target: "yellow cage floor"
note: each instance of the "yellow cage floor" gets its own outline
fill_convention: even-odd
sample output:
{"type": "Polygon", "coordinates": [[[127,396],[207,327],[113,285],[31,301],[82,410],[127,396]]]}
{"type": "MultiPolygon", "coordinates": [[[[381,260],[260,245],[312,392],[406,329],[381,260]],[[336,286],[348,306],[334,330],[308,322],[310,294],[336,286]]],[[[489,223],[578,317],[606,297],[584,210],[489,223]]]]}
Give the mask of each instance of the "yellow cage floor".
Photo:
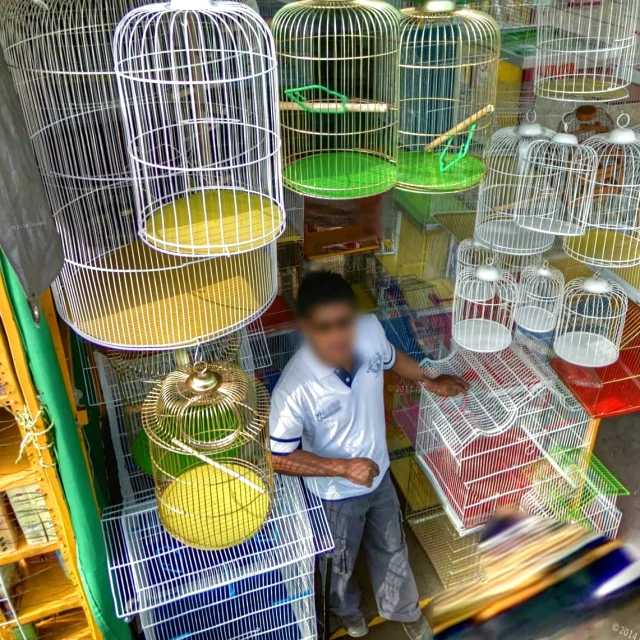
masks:
{"type": "Polygon", "coordinates": [[[251,538],[262,526],[268,515],[270,507],[270,497],[269,488],[258,474],[238,464],[224,463],[225,468],[239,474],[247,480],[264,489],[263,493],[230,476],[225,472],[207,464],[197,466],[182,474],[167,486],[158,501],[160,521],[171,535],[189,546],[209,550],[222,549],[237,545],[251,538]]]}
{"type": "Polygon", "coordinates": [[[63,277],[63,302],[68,320],[80,334],[95,342],[110,346],[135,349],[152,348],[167,348],[190,345],[220,337],[242,326],[268,306],[273,296],[273,264],[268,252],[259,250],[225,258],[189,261],[156,252],[142,242],[138,241],[101,257],[93,264],[94,268],[77,270],[72,276],[63,277]],[[156,267],[154,271],[148,270],[149,265],[156,267]]]}
{"type": "Polygon", "coordinates": [[[198,192],[176,200],[154,212],[144,221],[144,231],[147,241],[160,250],[183,255],[217,255],[242,252],[259,248],[278,238],[284,230],[285,214],[273,201],[259,194],[229,189],[212,189],[202,193],[198,192]]]}
{"type": "Polygon", "coordinates": [[[602,266],[635,266],[640,264],[640,239],[636,233],[632,235],[610,230],[598,229],[589,229],[583,236],[567,237],[564,242],[565,251],[571,256],[592,264],[602,266]]]}

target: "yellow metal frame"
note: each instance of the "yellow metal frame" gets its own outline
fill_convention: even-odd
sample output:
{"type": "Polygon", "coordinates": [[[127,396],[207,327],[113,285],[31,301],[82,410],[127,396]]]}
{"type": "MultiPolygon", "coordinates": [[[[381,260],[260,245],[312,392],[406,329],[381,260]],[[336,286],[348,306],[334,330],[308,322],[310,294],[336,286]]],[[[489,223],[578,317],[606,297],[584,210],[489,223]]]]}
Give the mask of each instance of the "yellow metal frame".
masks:
{"type": "MultiPolygon", "coordinates": [[[[89,606],[79,575],[75,539],[68,509],[50,449],[51,442],[45,431],[48,425],[40,413],[40,407],[30,374],[17,323],[9,299],[4,281],[0,278],[0,381],[3,386],[4,395],[0,396],[0,400],[13,415],[27,416],[34,422],[35,432],[43,434],[36,437],[35,443],[26,447],[25,454],[28,464],[20,464],[5,477],[0,490],[33,482],[40,485],[58,537],[57,542],[39,546],[22,546],[15,552],[0,556],[0,564],[5,564],[53,550],[59,551],[67,569],[72,588],[58,598],[50,601],[36,603],[28,608],[29,603],[22,601],[20,620],[23,624],[44,619],[71,609],[82,608],[87,621],[87,637],[99,640],[103,638],[89,606]]],[[[44,306],[60,358],[62,346],[57,328],[57,323],[50,304],[50,294],[46,294],[44,306]]],[[[0,628],[0,640],[15,638],[11,624],[0,628]]],[[[67,390],[71,395],[71,385],[68,374],[64,373],[67,390]]],[[[27,434],[24,425],[17,421],[23,439],[27,434]]],[[[0,612],[0,624],[6,621],[0,612]]],[[[63,361],[63,373],[68,370],[63,361]]]]}

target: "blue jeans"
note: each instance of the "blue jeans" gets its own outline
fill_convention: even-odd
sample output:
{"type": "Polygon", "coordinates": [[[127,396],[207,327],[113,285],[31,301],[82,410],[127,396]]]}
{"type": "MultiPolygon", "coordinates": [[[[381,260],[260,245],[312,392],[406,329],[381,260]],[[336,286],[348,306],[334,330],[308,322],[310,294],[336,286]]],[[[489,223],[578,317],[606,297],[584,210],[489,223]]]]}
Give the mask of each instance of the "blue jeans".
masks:
{"type": "Polygon", "coordinates": [[[387,471],[380,485],[373,491],[365,495],[338,501],[322,501],[335,542],[331,583],[331,607],[333,612],[344,621],[355,620],[360,617],[361,592],[353,577],[353,572],[359,549],[363,547],[379,613],[384,618],[400,622],[416,622],[421,616],[417,587],[408,559],[408,552],[402,525],[402,516],[395,488],[387,471]]]}

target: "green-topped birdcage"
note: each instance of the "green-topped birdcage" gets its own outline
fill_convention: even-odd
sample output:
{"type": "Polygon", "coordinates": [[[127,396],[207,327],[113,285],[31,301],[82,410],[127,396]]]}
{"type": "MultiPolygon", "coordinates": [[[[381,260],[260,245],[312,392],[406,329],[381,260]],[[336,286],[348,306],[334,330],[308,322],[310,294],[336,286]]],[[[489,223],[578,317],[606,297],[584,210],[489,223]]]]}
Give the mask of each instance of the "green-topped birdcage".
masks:
{"type": "Polygon", "coordinates": [[[486,169],[484,159],[492,131],[497,87],[497,76],[500,53],[500,30],[494,19],[484,13],[468,9],[458,9],[454,0],[427,0],[422,5],[403,10],[400,33],[400,95],[398,165],[397,187],[402,190],[429,193],[461,191],[474,187],[481,181],[486,169]]]}
{"type": "Polygon", "coordinates": [[[284,183],[289,189],[305,195],[328,199],[348,199],[365,197],[384,192],[393,187],[396,181],[398,94],[399,14],[392,6],[382,2],[366,0],[303,0],[285,6],[277,12],[272,24],[279,64],[281,125],[283,140],[284,183]]]}

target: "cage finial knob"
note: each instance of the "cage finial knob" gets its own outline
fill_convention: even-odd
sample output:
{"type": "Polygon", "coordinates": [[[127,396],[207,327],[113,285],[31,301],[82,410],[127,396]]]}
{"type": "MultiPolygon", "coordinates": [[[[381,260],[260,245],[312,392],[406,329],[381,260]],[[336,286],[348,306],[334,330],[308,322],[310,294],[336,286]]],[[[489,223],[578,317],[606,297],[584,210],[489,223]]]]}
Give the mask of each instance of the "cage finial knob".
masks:
{"type": "Polygon", "coordinates": [[[196,393],[203,393],[216,390],[222,382],[222,378],[217,372],[210,370],[207,363],[203,361],[198,361],[193,364],[193,374],[187,379],[187,384],[192,391],[196,393]]]}
{"type": "Polygon", "coordinates": [[[433,13],[440,12],[449,12],[453,11],[457,8],[455,0],[427,0],[421,4],[420,7],[422,11],[433,13]]]}

